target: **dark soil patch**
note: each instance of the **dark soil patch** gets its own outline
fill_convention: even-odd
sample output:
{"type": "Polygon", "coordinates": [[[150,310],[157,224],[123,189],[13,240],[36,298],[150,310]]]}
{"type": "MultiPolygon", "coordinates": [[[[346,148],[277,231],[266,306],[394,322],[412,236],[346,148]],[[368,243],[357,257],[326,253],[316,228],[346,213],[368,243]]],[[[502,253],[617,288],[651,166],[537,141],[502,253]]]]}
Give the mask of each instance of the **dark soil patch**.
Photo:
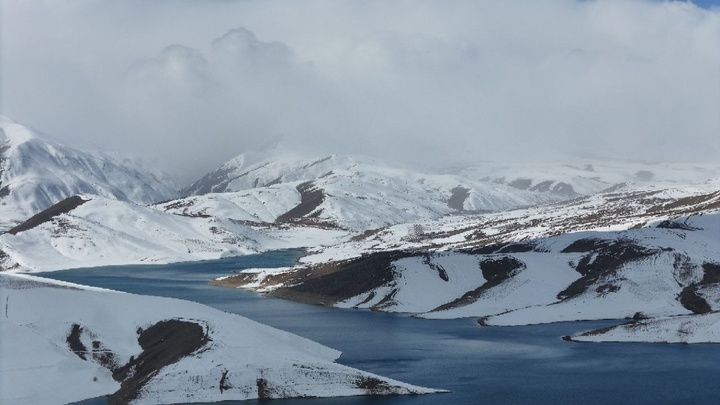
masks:
{"type": "Polygon", "coordinates": [[[145,330],[139,330],[138,342],[143,350],[137,358],[133,358],[124,366],[116,370],[113,374],[114,379],[122,382],[119,390],[108,397],[108,404],[127,404],[138,397],[141,389],[164,367],[172,364],[189,355],[208,343],[209,339],[206,335],[201,325],[192,322],[173,319],[158,322],[145,330]]]}
{"type": "Polygon", "coordinates": [[[322,203],[325,199],[325,195],[323,190],[315,186],[313,182],[300,183],[296,188],[301,196],[301,202],[295,207],[278,217],[275,222],[287,222],[293,219],[301,218],[312,214],[322,203]]]}
{"type": "Polygon", "coordinates": [[[23,223],[11,229],[7,232],[14,235],[18,233],[32,229],[42,224],[51,220],[55,217],[73,210],[88,201],[78,196],[71,196],[33,216],[23,223]]]}

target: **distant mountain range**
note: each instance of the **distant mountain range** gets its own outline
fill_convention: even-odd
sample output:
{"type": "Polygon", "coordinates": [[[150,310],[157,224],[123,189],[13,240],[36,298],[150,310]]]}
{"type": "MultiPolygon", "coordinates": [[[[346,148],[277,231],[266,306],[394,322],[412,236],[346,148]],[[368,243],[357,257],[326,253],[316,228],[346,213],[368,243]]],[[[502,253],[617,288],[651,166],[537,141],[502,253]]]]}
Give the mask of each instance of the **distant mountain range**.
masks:
{"type": "Polygon", "coordinates": [[[336,306],[413,313],[426,318],[477,317],[485,324],[508,325],[602,318],[640,318],[709,313],[720,310],[719,263],[720,165],[636,163],[574,159],[566,163],[483,163],[470,167],[430,170],[355,156],[303,157],[278,149],[241,154],[177,193],[159,173],[94,152],[83,152],[51,142],[26,127],[2,117],[0,195],[3,233],[0,237],[0,269],[21,272],[132,263],[164,263],[215,258],[281,248],[306,247],[310,252],[295,269],[281,273],[260,269],[216,282],[222,285],[243,285],[275,296],[336,306]]]}

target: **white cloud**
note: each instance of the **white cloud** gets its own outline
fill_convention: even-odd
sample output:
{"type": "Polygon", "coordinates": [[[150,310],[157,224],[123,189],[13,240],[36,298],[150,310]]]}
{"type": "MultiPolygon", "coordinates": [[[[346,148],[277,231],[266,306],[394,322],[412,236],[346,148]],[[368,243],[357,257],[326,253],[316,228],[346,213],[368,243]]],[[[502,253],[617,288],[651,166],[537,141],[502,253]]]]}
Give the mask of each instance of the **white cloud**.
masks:
{"type": "Polygon", "coordinates": [[[120,2],[93,0],[82,2],[3,2],[3,113],[69,140],[166,157],[186,181],[249,148],[257,148],[276,136],[286,136],[296,148],[318,148],[325,152],[377,154],[399,159],[445,164],[495,158],[556,158],[559,153],[579,153],[642,160],[714,161],[720,149],[720,12],[701,9],[689,3],[630,0],[577,1],[569,0],[356,2],[352,1],[258,2],[232,1],[194,2],[190,1],[120,2]]]}

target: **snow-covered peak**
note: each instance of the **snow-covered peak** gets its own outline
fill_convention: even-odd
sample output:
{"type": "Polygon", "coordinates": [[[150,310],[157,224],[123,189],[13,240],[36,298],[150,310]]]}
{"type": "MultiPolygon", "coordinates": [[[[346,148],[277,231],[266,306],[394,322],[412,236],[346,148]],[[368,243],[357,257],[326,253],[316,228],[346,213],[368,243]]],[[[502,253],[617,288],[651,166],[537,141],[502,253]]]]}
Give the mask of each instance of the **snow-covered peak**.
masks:
{"type": "Polygon", "coordinates": [[[33,130],[14,121],[6,116],[0,115],[0,142],[10,147],[15,147],[38,137],[33,130]]]}
{"type": "Polygon", "coordinates": [[[218,169],[206,175],[196,182],[180,191],[185,195],[200,195],[215,192],[230,192],[270,186],[275,184],[302,181],[314,180],[334,170],[348,170],[366,161],[372,163],[371,159],[336,155],[318,156],[305,156],[294,153],[273,148],[272,150],[257,152],[248,152],[239,155],[224,164],[218,169]]]}
{"type": "Polygon", "coordinates": [[[120,162],[102,153],[82,151],[46,139],[35,131],[6,117],[0,117],[0,199],[2,203],[0,207],[0,228],[6,228],[70,196],[80,194],[92,195],[143,204],[151,203],[176,197],[177,193],[172,186],[158,176],[128,162],[120,162]]]}

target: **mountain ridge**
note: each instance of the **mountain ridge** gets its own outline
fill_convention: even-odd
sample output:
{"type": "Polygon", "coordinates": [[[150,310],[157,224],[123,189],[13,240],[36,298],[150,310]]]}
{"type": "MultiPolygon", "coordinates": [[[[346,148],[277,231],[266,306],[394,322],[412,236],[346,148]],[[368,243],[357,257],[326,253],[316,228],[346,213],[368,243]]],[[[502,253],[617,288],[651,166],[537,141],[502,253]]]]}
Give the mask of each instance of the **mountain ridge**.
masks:
{"type": "Polygon", "coordinates": [[[0,207],[1,227],[9,228],[16,224],[64,199],[77,194],[93,195],[141,204],[145,204],[177,197],[177,191],[157,175],[137,167],[133,167],[127,162],[120,162],[104,154],[97,152],[86,152],[48,140],[35,131],[6,117],[0,116],[0,199],[2,203],[0,207]]]}

